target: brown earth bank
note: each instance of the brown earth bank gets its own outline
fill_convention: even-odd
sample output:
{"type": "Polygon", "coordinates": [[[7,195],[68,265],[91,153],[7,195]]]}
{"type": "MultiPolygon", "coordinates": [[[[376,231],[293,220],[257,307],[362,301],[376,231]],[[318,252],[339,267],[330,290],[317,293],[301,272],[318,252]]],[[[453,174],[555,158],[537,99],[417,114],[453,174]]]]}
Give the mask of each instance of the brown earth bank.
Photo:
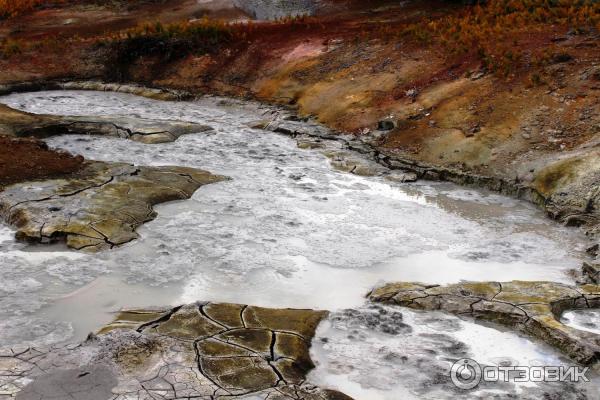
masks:
{"type": "Polygon", "coordinates": [[[80,170],[84,159],[80,156],[74,156],[65,152],[49,149],[45,143],[39,140],[22,138],[13,138],[0,135],[0,187],[11,184],[27,181],[48,179],[67,176],[80,170]]]}
{"type": "Polygon", "coordinates": [[[484,186],[525,197],[540,204],[553,217],[571,225],[597,225],[600,218],[600,64],[600,4],[574,1],[555,6],[536,0],[521,2],[493,0],[480,7],[465,7],[459,2],[427,1],[317,1],[310,12],[314,15],[274,21],[250,21],[250,12],[236,8],[233,1],[186,2],[176,0],[159,2],[132,2],[120,6],[70,2],[26,13],[0,23],[3,56],[0,60],[0,84],[59,79],[96,79],[183,90],[198,94],[209,93],[252,98],[295,108],[300,116],[310,116],[339,132],[351,133],[374,149],[377,158],[401,161],[397,167],[416,170],[423,177],[484,186]]]}

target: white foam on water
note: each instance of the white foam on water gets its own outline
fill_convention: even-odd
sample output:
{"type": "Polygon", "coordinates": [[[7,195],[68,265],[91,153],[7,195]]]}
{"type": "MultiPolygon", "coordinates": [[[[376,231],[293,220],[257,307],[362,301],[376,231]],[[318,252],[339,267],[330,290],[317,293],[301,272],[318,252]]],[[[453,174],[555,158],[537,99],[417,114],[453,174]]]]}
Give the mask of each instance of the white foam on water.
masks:
{"type": "Polygon", "coordinates": [[[2,244],[8,242],[12,242],[14,238],[14,230],[3,224],[0,224],[0,244],[2,244]]]}
{"type": "Polygon", "coordinates": [[[596,309],[586,309],[582,310],[573,310],[565,312],[561,317],[561,322],[576,329],[593,333],[600,334],[600,310],[596,309]]]}
{"type": "Polygon", "coordinates": [[[495,395],[524,399],[553,398],[563,393],[566,398],[588,398],[600,389],[598,378],[593,372],[587,373],[593,382],[570,383],[502,382],[483,382],[474,390],[465,391],[454,386],[450,378],[450,371],[454,363],[463,358],[469,358],[484,366],[570,366],[575,364],[547,346],[516,334],[437,312],[419,312],[399,307],[371,306],[334,313],[319,328],[311,350],[311,357],[318,366],[307,376],[310,382],[320,386],[341,391],[358,400],[436,399],[485,399],[495,395]]]}

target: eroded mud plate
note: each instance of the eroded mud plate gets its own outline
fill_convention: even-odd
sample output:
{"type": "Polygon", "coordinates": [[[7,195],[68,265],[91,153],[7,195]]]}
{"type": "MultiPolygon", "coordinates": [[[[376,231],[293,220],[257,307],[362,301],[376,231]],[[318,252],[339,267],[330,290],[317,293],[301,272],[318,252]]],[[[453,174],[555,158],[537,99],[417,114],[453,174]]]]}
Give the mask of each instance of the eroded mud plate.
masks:
{"type": "Polygon", "coordinates": [[[17,228],[16,238],[31,242],[48,243],[64,240],[68,246],[77,250],[96,251],[125,244],[137,238],[136,227],[157,217],[152,206],[159,203],[189,198],[201,186],[227,179],[201,170],[178,167],[139,167],[121,163],[87,162],[75,176],[38,182],[27,182],[10,185],[0,192],[0,215],[7,222],[17,228]]]}
{"type": "Polygon", "coordinates": [[[536,282],[512,281],[510,282],[468,282],[444,286],[413,283],[403,283],[389,284],[374,290],[369,295],[370,301],[392,304],[425,310],[441,310],[456,314],[487,320],[508,326],[536,337],[558,348],[574,359],[584,364],[594,365],[600,357],[600,336],[587,331],[575,329],[562,323],[560,317],[565,310],[598,308],[600,304],[600,287],[595,285],[573,286],[550,282],[536,282]]]}
{"type": "Polygon", "coordinates": [[[80,345],[54,347],[46,349],[4,349],[0,355],[0,386],[3,395],[14,396],[20,400],[96,399],[213,398],[250,398],[273,399],[340,400],[349,398],[341,393],[321,389],[305,382],[305,374],[314,367],[308,352],[317,324],[327,313],[307,310],[269,309],[243,305],[229,304],[198,303],[169,309],[131,310],[121,312],[115,321],[80,345]]]}

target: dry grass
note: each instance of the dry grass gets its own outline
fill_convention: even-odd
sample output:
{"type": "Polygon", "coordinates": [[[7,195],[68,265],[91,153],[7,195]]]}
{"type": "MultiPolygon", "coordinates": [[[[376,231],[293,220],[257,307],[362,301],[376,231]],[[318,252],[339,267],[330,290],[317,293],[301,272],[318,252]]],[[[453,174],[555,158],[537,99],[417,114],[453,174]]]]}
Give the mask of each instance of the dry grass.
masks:
{"type": "Polygon", "coordinates": [[[64,0],[0,0],[0,18],[9,18],[17,16],[31,11],[41,6],[59,4],[64,2],[64,0]]]}
{"type": "Polygon", "coordinates": [[[465,56],[469,54],[477,56],[486,68],[501,75],[508,75],[525,66],[536,66],[554,58],[553,49],[540,38],[557,27],[561,27],[575,34],[587,33],[594,30],[600,30],[600,2],[592,0],[489,0],[484,4],[466,8],[462,11],[434,19],[425,18],[407,25],[397,26],[382,26],[378,28],[380,37],[390,38],[394,40],[413,40],[420,45],[437,46],[451,56],[465,56]]]}
{"type": "Polygon", "coordinates": [[[111,35],[108,40],[118,48],[128,53],[129,61],[145,55],[161,55],[168,59],[172,59],[195,52],[206,52],[233,38],[234,34],[232,27],[221,21],[204,19],[193,23],[186,22],[164,25],[160,22],[143,24],[131,29],[111,35]]]}
{"type": "Polygon", "coordinates": [[[251,21],[243,23],[230,24],[224,21],[205,18],[199,21],[168,24],[163,24],[159,22],[142,24],[134,28],[113,34],[100,40],[126,47],[132,59],[145,55],[160,54],[170,59],[193,53],[203,53],[216,48],[225,43],[239,43],[250,40],[254,37],[264,37],[274,33],[298,31],[317,28],[325,29],[321,22],[311,17],[300,16],[285,18],[274,22],[257,24],[251,21]]]}
{"type": "Polygon", "coordinates": [[[54,6],[64,4],[93,4],[110,7],[125,6],[132,6],[145,3],[163,1],[165,0],[112,0],[108,1],[100,0],[0,0],[0,19],[15,17],[35,10],[42,7],[54,6]]]}
{"type": "MultiPolygon", "coordinates": [[[[600,29],[600,1],[590,0],[487,0],[485,4],[473,6],[444,6],[440,8],[424,5],[423,12],[403,15],[400,11],[393,22],[354,21],[343,19],[299,16],[266,23],[249,23],[229,24],[221,21],[204,19],[200,21],[164,25],[160,23],[146,23],[131,29],[93,38],[97,43],[108,45],[116,57],[109,61],[125,67],[148,55],[166,63],[193,54],[211,53],[226,46],[241,48],[256,40],[277,43],[291,40],[295,37],[310,36],[355,38],[357,42],[367,42],[373,39],[420,48],[431,47],[439,54],[446,55],[450,65],[480,63],[484,68],[501,76],[509,77],[518,74],[530,77],[530,84],[536,87],[544,82],[536,73],[537,67],[560,60],[559,48],[551,40],[557,32],[584,33],[600,29]]],[[[0,17],[16,15],[38,7],[61,3],[78,3],[98,0],[0,0],[0,17]]],[[[7,59],[27,49],[24,43],[0,43],[0,53],[7,59]]],[[[133,5],[141,0],[119,0],[133,5]]]]}
{"type": "Polygon", "coordinates": [[[0,56],[3,58],[9,58],[16,55],[21,54],[23,50],[23,45],[18,41],[9,39],[0,44],[0,56]]]}
{"type": "Polygon", "coordinates": [[[224,23],[219,21],[205,19],[201,21],[164,25],[160,22],[152,23],[146,23],[132,29],[113,34],[98,41],[99,45],[108,47],[110,56],[109,64],[113,65],[114,78],[120,80],[127,78],[130,66],[139,60],[148,57],[153,57],[165,64],[192,54],[204,54],[214,51],[224,44],[229,42],[234,36],[231,27],[224,23]]]}

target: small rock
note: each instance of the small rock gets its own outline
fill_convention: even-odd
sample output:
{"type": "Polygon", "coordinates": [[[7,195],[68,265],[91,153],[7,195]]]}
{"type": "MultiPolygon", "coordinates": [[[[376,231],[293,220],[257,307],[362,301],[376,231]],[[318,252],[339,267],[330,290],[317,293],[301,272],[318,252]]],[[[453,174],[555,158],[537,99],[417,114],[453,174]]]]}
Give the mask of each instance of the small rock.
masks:
{"type": "Polygon", "coordinates": [[[475,134],[480,132],[481,130],[481,128],[479,124],[475,124],[469,129],[469,133],[475,134]]]}
{"type": "Polygon", "coordinates": [[[573,60],[573,56],[569,54],[564,52],[559,52],[561,53],[557,53],[552,56],[552,62],[557,63],[564,63],[573,60]]]}
{"type": "Polygon", "coordinates": [[[589,278],[591,282],[598,284],[600,282],[599,278],[600,272],[600,263],[594,262],[584,262],[582,269],[584,274],[589,278]]]}
{"type": "Polygon", "coordinates": [[[252,129],[266,130],[271,123],[273,121],[267,120],[261,120],[257,121],[249,122],[247,126],[251,128],[252,129]]]}
{"type": "Polygon", "coordinates": [[[290,173],[289,178],[295,181],[300,181],[304,176],[304,174],[297,173],[299,174],[291,174],[290,173]]]}
{"type": "Polygon", "coordinates": [[[563,132],[562,130],[554,129],[549,129],[544,132],[548,135],[554,135],[559,136],[563,134],[563,132]]]}
{"type": "Polygon", "coordinates": [[[378,123],[378,127],[377,129],[381,131],[388,131],[392,130],[396,128],[396,122],[392,120],[380,120],[378,123]]]}
{"type": "Polygon", "coordinates": [[[360,164],[355,166],[351,172],[352,174],[360,176],[367,176],[365,177],[375,176],[379,173],[378,168],[374,167],[375,166],[365,165],[360,164]]]}
{"type": "Polygon", "coordinates": [[[482,70],[478,70],[480,71],[475,71],[470,74],[470,79],[474,81],[482,78],[485,76],[485,72],[482,70]]]}
{"type": "Polygon", "coordinates": [[[297,147],[301,149],[307,150],[308,149],[318,149],[323,148],[326,146],[321,142],[308,140],[304,140],[302,141],[297,141],[297,147]]]}
{"type": "Polygon", "coordinates": [[[403,183],[412,182],[416,182],[418,179],[417,174],[413,172],[396,172],[398,171],[390,173],[390,174],[385,176],[386,179],[393,182],[403,183]]]}
{"type": "Polygon", "coordinates": [[[419,93],[417,89],[415,88],[414,88],[407,90],[405,93],[406,97],[410,98],[413,100],[415,100],[419,93]]]}
{"type": "Polygon", "coordinates": [[[146,144],[157,144],[173,142],[175,138],[170,133],[164,132],[165,133],[147,134],[135,134],[130,137],[131,140],[141,143],[146,144]]]}

